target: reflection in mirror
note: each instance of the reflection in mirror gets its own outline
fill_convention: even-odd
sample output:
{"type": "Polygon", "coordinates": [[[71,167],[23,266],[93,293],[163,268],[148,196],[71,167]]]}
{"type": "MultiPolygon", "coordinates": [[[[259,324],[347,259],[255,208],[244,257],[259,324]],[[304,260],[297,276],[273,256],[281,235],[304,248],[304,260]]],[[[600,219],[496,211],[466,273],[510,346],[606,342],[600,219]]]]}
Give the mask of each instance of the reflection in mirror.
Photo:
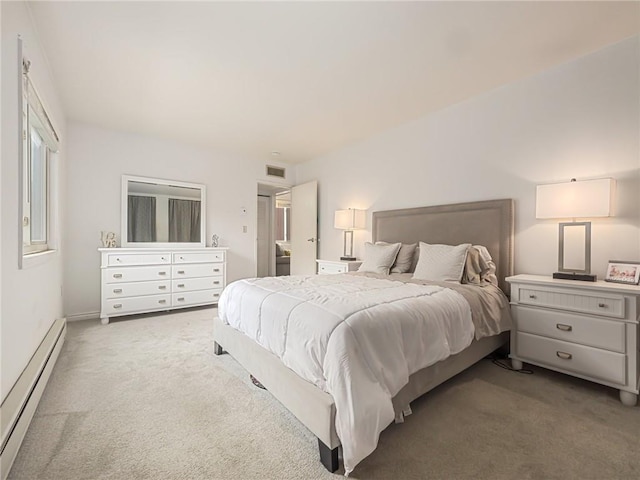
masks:
{"type": "Polygon", "coordinates": [[[588,231],[590,222],[573,222],[571,223],[560,223],[560,238],[561,242],[559,256],[559,271],[564,272],[585,273],[590,270],[590,244],[585,240],[589,238],[588,231]]]}
{"type": "Polygon", "coordinates": [[[158,243],[167,244],[176,243],[180,244],[195,243],[203,246],[203,212],[204,186],[136,177],[123,178],[123,186],[126,202],[123,206],[123,229],[126,228],[126,244],[158,243]]]}

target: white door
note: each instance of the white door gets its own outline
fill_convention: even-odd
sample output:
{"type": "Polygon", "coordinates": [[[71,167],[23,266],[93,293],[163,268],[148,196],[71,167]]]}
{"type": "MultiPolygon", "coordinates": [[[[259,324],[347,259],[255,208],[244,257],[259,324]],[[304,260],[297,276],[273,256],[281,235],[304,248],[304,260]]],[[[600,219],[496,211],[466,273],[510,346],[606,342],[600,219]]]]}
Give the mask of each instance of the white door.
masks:
{"type": "Polygon", "coordinates": [[[291,275],[307,275],[316,273],[317,245],[317,181],[314,181],[295,186],[291,190],[291,224],[290,228],[291,234],[291,262],[290,267],[291,275]]]}
{"type": "Polygon", "coordinates": [[[257,200],[257,277],[265,277],[270,275],[270,268],[271,258],[270,254],[271,240],[271,201],[270,197],[258,195],[257,200]]]}

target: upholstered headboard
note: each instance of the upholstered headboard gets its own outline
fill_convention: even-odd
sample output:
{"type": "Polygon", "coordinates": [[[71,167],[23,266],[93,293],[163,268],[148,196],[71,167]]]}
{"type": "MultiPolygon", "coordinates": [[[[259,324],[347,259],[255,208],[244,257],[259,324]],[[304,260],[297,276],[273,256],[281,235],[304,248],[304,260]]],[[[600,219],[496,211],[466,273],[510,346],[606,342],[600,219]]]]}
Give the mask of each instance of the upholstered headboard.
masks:
{"type": "Polygon", "coordinates": [[[508,283],[503,279],[513,274],[514,228],[514,205],[512,199],[503,199],[476,202],[373,212],[372,241],[413,243],[421,241],[426,243],[455,245],[463,243],[486,246],[498,268],[496,272],[501,289],[508,294],[508,283]]]}

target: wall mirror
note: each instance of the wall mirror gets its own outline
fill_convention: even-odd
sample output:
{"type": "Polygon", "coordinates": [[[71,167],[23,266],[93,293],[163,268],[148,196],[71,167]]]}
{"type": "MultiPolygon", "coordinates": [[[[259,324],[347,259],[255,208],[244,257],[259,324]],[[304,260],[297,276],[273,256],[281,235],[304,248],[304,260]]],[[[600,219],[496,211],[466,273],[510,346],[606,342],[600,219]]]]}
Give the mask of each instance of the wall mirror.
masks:
{"type": "Polygon", "coordinates": [[[158,246],[205,247],[205,222],[206,189],[204,185],[160,179],[122,175],[121,229],[122,246],[131,246],[150,247],[158,246]]]}

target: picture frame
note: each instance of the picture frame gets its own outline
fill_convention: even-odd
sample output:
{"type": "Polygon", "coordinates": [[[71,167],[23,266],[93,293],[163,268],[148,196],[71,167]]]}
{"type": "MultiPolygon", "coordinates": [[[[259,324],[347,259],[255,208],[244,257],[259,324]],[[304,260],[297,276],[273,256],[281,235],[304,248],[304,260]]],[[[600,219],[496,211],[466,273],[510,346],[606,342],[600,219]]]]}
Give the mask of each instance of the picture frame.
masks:
{"type": "Polygon", "coordinates": [[[640,262],[609,260],[606,274],[605,281],[630,285],[637,285],[640,280],[640,262]]]}

